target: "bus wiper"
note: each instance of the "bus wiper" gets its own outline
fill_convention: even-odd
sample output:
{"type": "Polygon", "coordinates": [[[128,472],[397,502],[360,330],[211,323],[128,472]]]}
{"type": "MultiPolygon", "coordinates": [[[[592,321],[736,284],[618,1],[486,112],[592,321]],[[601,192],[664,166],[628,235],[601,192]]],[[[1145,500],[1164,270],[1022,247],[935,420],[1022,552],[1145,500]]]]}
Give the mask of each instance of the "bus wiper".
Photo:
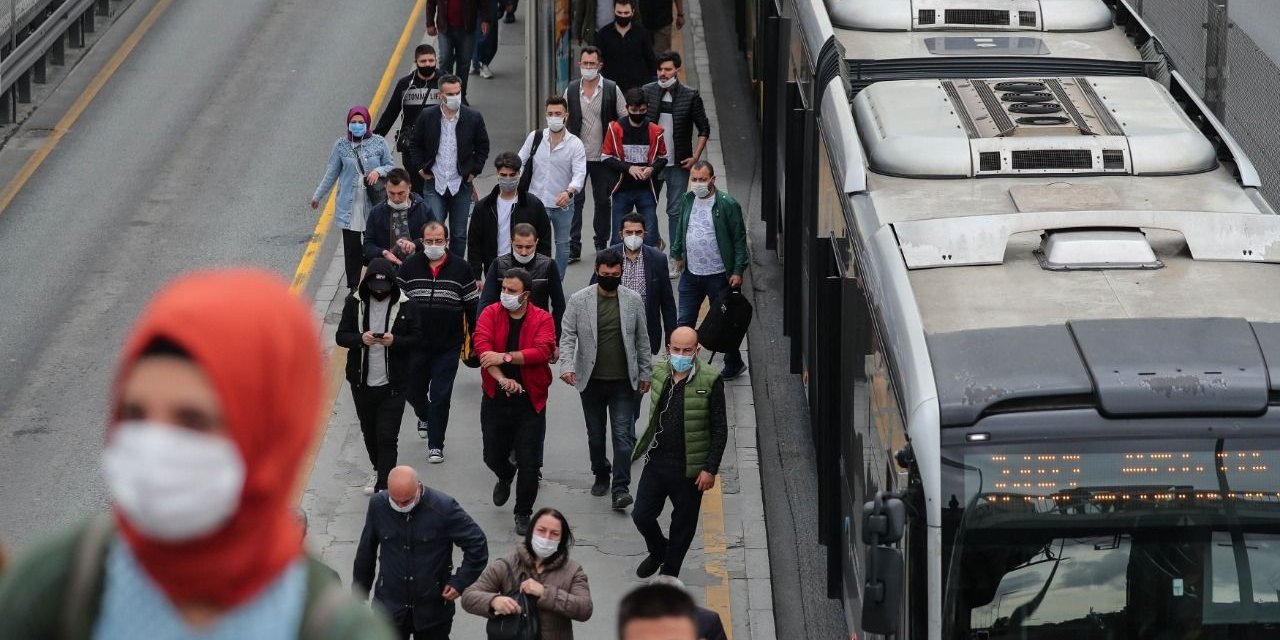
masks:
{"type": "Polygon", "coordinates": [[[1062,552],[1065,545],[1065,540],[1060,547],[1058,557],[1053,560],[1054,564],[1042,587],[1032,599],[1016,608],[1010,616],[1010,628],[1020,627],[1025,620],[1030,618],[1042,603],[1046,596],[1062,560],[1062,552]]]}
{"type": "MultiPolygon", "coordinates": [[[[1253,583],[1247,549],[1237,507],[1234,500],[1224,499],[1227,526],[1231,537],[1233,553],[1237,571],[1240,602],[1245,614],[1252,615],[1254,608],[1254,600],[1253,583]]],[[[1228,480],[1226,474],[1225,439],[1218,438],[1215,447],[1215,468],[1221,495],[1225,498],[1231,495],[1228,480]]]]}

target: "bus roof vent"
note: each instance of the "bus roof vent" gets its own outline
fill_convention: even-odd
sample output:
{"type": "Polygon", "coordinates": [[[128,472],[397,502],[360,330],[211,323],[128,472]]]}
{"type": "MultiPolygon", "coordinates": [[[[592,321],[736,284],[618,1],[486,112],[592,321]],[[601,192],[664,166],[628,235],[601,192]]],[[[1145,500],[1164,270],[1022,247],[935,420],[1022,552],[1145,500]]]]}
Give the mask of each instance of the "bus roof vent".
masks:
{"type": "Polygon", "coordinates": [[[903,31],[940,29],[982,31],[1053,31],[1070,32],[1095,31],[1112,28],[1113,20],[1110,9],[1103,0],[826,0],[832,23],[841,27],[863,30],[892,30],[903,31]]]}
{"type": "Polygon", "coordinates": [[[876,83],[859,93],[854,101],[855,116],[873,168],[884,173],[911,177],[1039,175],[1175,175],[1208,171],[1216,166],[1216,152],[1163,87],[1144,77],[1067,77],[988,80],[907,80],[876,83]]]}

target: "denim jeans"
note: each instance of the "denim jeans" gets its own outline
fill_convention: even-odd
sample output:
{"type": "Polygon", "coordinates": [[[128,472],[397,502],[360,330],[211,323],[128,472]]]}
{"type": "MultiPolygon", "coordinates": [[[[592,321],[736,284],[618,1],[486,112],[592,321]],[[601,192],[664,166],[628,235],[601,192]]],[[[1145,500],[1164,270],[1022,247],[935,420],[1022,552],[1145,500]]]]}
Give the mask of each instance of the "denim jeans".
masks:
{"type": "MultiPolygon", "coordinates": [[[[611,213],[610,194],[617,179],[615,174],[601,161],[587,161],[588,179],[591,187],[593,207],[592,212],[593,246],[598,251],[609,246],[611,213]]],[[[570,247],[573,252],[581,251],[581,234],[586,196],[585,185],[583,190],[577,193],[574,200],[573,228],[570,240],[570,247]]]]}
{"type": "MultiPolygon", "coordinates": [[[[727,274],[723,273],[703,276],[693,274],[686,266],[678,282],[677,326],[694,327],[697,322],[700,309],[704,298],[714,303],[729,286],[727,274]]],[[[725,369],[732,371],[741,367],[744,363],[738,349],[724,355],[725,369]]]]}
{"type": "Polygon", "coordinates": [[[562,282],[564,279],[569,261],[570,251],[570,241],[573,213],[572,205],[562,208],[546,207],[546,212],[552,225],[555,248],[554,253],[554,260],[562,282]]]}
{"type": "Polygon", "coordinates": [[[472,184],[464,180],[457,194],[441,196],[435,189],[435,180],[427,180],[424,185],[423,198],[431,216],[435,220],[448,223],[450,241],[449,251],[461,258],[465,256],[468,222],[472,203],[471,198],[472,184]]]}
{"type": "Polygon", "coordinates": [[[450,410],[452,392],[459,363],[459,347],[435,351],[427,350],[416,350],[410,357],[410,375],[408,381],[408,399],[418,419],[428,422],[428,449],[443,448],[450,410]]]}
{"type": "Polygon", "coordinates": [[[646,188],[627,190],[620,190],[612,195],[612,206],[611,233],[609,242],[610,246],[621,242],[620,235],[621,219],[634,208],[646,219],[646,233],[644,243],[650,246],[657,246],[661,238],[657,220],[657,211],[656,198],[653,192],[646,188]]]}
{"type": "Polygon", "coordinates": [[[631,476],[631,456],[636,440],[635,432],[636,396],[629,380],[607,381],[591,380],[581,395],[593,475],[600,476],[612,474],[612,496],[629,492],[631,476]],[[606,452],[606,417],[611,425],[610,429],[614,458],[612,467],[606,452]]]}
{"type": "Polygon", "coordinates": [[[484,461],[502,483],[516,482],[514,515],[531,515],[538,491],[539,471],[542,465],[547,415],[535,411],[526,393],[508,399],[499,389],[497,398],[482,396],[480,415],[484,461]],[[514,452],[515,464],[510,461],[514,452]]]}
{"type": "Polygon", "coordinates": [[[668,225],[668,243],[674,238],[675,234],[676,221],[680,213],[680,201],[685,193],[687,193],[690,175],[690,171],[681,168],[677,166],[667,166],[663,171],[662,179],[659,183],[666,192],[665,208],[668,225]]]}
{"type": "Polygon", "coordinates": [[[456,74],[461,80],[462,94],[466,96],[469,74],[469,66],[473,56],[479,24],[475,30],[451,27],[441,27],[438,32],[438,70],[441,76],[449,74],[456,74]]]}
{"type": "Polygon", "coordinates": [[[482,35],[480,21],[477,20],[475,35],[475,51],[470,67],[477,70],[481,64],[488,65],[495,59],[498,46],[498,27],[504,10],[499,0],[492,0],[494,20],[490,23],[488,35],[482,35]]]}

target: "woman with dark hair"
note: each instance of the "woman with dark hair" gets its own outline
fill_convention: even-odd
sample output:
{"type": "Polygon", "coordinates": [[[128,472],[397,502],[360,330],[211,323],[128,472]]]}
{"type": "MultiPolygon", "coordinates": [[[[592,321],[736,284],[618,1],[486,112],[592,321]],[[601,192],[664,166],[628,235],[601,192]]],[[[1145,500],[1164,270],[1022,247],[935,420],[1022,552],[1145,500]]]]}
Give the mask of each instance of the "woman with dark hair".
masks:
{"type": "Polygon", "coordinates": [[[592,616],[593,608],[587,576],[579,563],[569,558],[569,551],[573,544],[573,537],[566,519],[557,509],[543,508],[535,513],[529,531],[513,553],[490,564],[475,583],[465,590],[461,598],[463,608],[470,613],[486,617],[519,613],[521,609],[517,601],[502,594],[518,590],[537,603],[542,640],[573,640],[572,621],[584,622],[592,616]]]}

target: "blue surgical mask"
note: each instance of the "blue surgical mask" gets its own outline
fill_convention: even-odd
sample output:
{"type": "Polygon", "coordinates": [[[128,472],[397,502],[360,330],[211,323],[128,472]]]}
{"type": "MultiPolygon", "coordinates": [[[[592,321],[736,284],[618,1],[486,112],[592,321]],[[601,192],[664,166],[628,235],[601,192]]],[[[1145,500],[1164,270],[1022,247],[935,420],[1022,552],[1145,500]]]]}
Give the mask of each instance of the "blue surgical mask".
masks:
{"type": "Polygon", "coordinates": [[[669,356],[670,364],[673,370],[679,373],[683,373],[689,371],[693,366],[693,362],[694,356],[690,355],[685,355],[673,354],[669,356]]]}
{"type": "Polygon", "coordinates": [[[367,131],[367,124],[362,122],[351,122],[348,127],[351,134],[356,137],[363,137],[367,131]]]}

